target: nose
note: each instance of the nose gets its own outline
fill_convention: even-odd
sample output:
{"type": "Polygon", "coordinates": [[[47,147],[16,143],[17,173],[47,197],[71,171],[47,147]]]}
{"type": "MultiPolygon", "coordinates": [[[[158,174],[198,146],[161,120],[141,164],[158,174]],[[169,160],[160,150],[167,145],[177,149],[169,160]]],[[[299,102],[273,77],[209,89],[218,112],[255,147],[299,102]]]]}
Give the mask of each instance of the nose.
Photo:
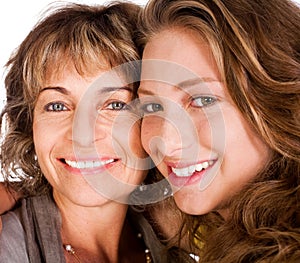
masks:
{"type": "Polygon", "coordinates": [[[96,109],[95,109],[88,103],[81,103],[79,107],[77,109],[73,120],[72,135],[72,139],[74,144],[78,146],[85,147],[91,147],[93,146],[95,141],[104,136],[104,132],[101,132],[101,130],[95,128],[99,125],[96,126],[97,119],[98,115],[96,109]]]}
{"type": "Polygon", "coordinates": [[[156,128],[157,129],[156,136],[152,137],[149,143],[149,147],[152,153],[159,153],[160,156],[170,156],[179,155],[181,154],[182,144],[182,139],[180,130],[178,128],[175,123],[169,120],[164,118],[159,120],[157,125],[156,128]]]}
{"type": "Polygon", "coordinates": [[[187,112],[182,108],[173,109],[171,111],[166,111],[164,116],[160,117],[159,125],[157,127],[157,131],[156,136],[151,139],[149,145],[151,152],[157,152],[161,158],[169,157],[177,159],[189,159],[193,156],[196,156],[198,150],[197,143],[197,136],[196,138],[197,131],[192,120],[187,112]]]}

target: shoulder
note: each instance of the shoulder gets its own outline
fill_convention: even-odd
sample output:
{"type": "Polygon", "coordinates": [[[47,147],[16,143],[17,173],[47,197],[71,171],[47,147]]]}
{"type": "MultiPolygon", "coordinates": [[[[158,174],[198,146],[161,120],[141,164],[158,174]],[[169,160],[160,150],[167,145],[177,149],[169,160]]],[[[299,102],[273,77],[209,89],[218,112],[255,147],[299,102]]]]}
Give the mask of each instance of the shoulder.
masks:
{"type": "Polygon", "coordinates": [[[29,262],[27,254],[25,236],[25,232],[21,223],[18,212],[9,212],[1,216],[2,220],[2,230],[0,234],[0,262],[18,262],[19,259],[22,258],[24,263],[29,262]]]}
{"type": "Polygon", "coordinates": [[[16,202],[16,198],[17,200],[19,197],[19,195],[15,193],[12,189],[6,188],[4,184],[1,181],[0,183],[0,201],[1,199],[0,206],[0,214],[4,213],[9,210],[12,209],[16,202]]]}
{"type": "Polygon", "coordinates": [[[134,207],[130,206],[128,210],[128,214],[127,215],[129,220],[133,226],[142,236],[143,240],[151,255],[152,261],[150,262],[157,263],[171,263],[169,262],[176,263],[195,263],[197,259],[185,251],[177,247],[173,247],[169,248],[166,240],[159,239],[159,236],[154,229],[152,224],[156,224],[157,222],[150,223],[144,215],[143,212],[138,212],[134,207]]]}
{"type": "Polygon", "coordinates": [[[22,258],[22,263],[35,262],[64,262],[63,248],[60,236],[60,216],[57,208],[51,197],[51,196],[44,195],[25,198],[20,201],[20,206],[14,210],[2,216],[2,231],[0,234],[0,263],[15,262],[19,262],[22,258]]]}

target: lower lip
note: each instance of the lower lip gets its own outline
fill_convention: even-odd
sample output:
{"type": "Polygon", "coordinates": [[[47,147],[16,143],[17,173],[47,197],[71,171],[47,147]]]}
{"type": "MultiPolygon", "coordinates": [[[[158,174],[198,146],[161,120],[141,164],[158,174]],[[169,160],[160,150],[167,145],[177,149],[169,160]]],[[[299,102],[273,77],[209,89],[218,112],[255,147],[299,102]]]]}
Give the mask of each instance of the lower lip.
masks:
{"type": "Polygon", "coordinates": [[[171,167],[169,171],[169,175],[168,179],[173,186],[180,187],[192,185],[200,182],[204,175],[210,167],[206,169],[199,172],[195,172],[190,176],[182,177],[184,176],[178,176],[174,173],[172,172],[171,167]]]}

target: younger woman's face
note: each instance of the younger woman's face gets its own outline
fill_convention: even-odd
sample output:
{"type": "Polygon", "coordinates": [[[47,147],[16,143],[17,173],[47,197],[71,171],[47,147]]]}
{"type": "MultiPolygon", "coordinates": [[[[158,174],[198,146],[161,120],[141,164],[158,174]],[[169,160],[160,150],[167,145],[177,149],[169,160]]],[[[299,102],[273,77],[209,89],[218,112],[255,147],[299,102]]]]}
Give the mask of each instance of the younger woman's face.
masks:
{"type": "Polygon", "coordinates": [[[175,201],[180,209],[187,213],[198,215],[216,210],[222,213],[230,196],[241,189],[243,185],[253,178],[266,163],[268,159],[268,148],[252,129],[231,99],[221,78],[209,47],[207,43],[194,33],[177,29],[175,30],[166,30],[158,34],[147,43],[143,55],[142,78],[141,85],[139,89],[140,106],[144,115],[142,123],[142,144],[157,166],[160,171],[168,180],[173,188],[175,201]]]}

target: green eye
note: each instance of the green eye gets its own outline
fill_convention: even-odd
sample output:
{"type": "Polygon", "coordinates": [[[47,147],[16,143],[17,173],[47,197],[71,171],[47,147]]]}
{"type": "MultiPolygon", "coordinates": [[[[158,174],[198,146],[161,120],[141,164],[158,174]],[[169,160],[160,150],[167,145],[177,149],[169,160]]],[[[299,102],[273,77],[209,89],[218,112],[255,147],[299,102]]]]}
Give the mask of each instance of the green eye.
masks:
{"type": "Polygon", "coordinates": [[[162,105],[155,103],[150,103],[146,104],[141,107],[143,112],[147,114],[148,113],[152,113],[160,111],[164,110],[163,109],[162,105]]]}
{"type": "Polygon", "coordinates": [[[215,103],[218,100],[214,97],[208,96],[202,96],[200,97],[194,98],[192,101],[192,106],[199,107],[204,107],[209,106],[215,103]]]}
{"type": "Polygon", "coordinates": [[[115,101],[111,103],[110,103],[107,108],[111,110],[123,110],[127,109],[127,105],[128,106],[126,103],[119,101],[115,101]]]}

